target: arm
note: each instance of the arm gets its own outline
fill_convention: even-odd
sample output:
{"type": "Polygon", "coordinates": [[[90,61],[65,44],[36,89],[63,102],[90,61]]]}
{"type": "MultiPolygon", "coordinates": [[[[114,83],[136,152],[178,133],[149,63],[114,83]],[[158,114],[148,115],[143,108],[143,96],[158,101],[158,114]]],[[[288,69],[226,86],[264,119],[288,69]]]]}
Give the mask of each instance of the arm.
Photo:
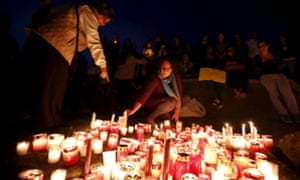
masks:
{"type": "Polygon", "coordinates": [[[95,62],[96,65],[100,67],[101,70],[100,77],[109,81],[109,79],[107,71],[107,65],[104,50],[98,30],[98,21],[96,17],[92,11],[83,11],[80,15],[80,20],[82,27],[82,28],[86,35],[87,45],[95,62]]]}

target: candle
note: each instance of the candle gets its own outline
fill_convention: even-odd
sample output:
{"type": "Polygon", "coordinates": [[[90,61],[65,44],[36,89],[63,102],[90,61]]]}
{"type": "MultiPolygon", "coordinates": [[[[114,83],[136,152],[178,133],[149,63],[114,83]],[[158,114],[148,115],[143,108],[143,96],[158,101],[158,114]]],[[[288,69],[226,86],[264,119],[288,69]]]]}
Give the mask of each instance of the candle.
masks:
{"type": "Polygon", "coordinates": [[[76,143],[76,139],[72,137],[68,137],[70,138],[66,138],[62,144],[62,153],[64,165],[69,166],[73,165],[77,163],[79,159],[79,153],[78,148],[76,143]]]}
{"type": "Polygon", "coordinates": [[[61,150],[58,148],[51,148],[50,150],[49,148],[48,155],[48,163],[53,164],[59,162],[61,155],[61,150]]]}
{"type": "Polygon", "coordinates": [[[176,132],[177,134],[181,132],[182,130],[182,125],[183,127],[182,122],[183,121],[176,121],[176,126],[175,124],[176,128],[176,132]]]}
{"type": "Polygon", "coordinates": [[[103,141],[100,139],[93,139],[92,144],[93,148],[93,152],[96,154],[99,154],[103,152],[103,141]]]}
{"type": "Polygon", "coordinates": [[[128,133],[131,134],[134,132],[134,127],[133,126],[129,126],[128,129],[128,133]]]}
{"type": "Polygon", "coordinates": [[[109,167],[110,168],[116,164],[116,150],[112,150],[108,151],[103,151],[102,156],[103,161],[103,165],[106,167],[109,167]]]}
{"type": "Polygon", "coordinates": [[[154,179],[159,179],[159,178],[161,174],[161,163],[156,161],[153,161],[151,169],[151,173],[152,177],[156,178],[154,179]]]}
{"type": "Polygon", "coordinates": [[[242,136],[245,137],[246,133],[246,128],[245,130],[246,126],[243,122],[242,127],[242,136]]]}
{"type": "Polygon", "coordinates": [[[167,129],[171,129],[171,124],[170,120],[164,120],[164,128],[167,129]]]}
{"type": "Polygon", "coordinates": [[[19,173],[18,176],[21,180],[43,180],[44,178],[44,174],[42,170],[38,169],[27,169],[29,170],[25,170],[19,173]]]}
{"type": "Polygon", "coordinates": [[[51,174],[50,180],[64,180],[66,179],[67,171],[66,169],[58,169],[54,170],[51,174]]]}
{"type": "Polygon", "coordinates": [[[22,142],[18,142],[16,148],[17,154],[20,155],[26,155],[28,152],[30,146],[30,142],[26,141],[20,141],[22,142]]]}
{"type": "Polygon", "coordinates": [[[42,134],[37,134],[33,136],[32,147],[34,152],[35,151],[42,151],[47,150],[48,140],[48,135],[45,133],[40,133],[42,134]]]}
{"type": "Polygon", "coordinates": [[[111,149],[116,149],[118,144],[119,138],[119,134],[115,133],[110,133],[110,136],[109,134],[107,145],[108,149],[113,150],[111,149]]]}
{"type": "Polygon", "coordinates": [[[55,134],[50,134],[48,137],[48,149],[55,148],[59,148],[65,137],[63,134],[53,133],[55,134]]]}

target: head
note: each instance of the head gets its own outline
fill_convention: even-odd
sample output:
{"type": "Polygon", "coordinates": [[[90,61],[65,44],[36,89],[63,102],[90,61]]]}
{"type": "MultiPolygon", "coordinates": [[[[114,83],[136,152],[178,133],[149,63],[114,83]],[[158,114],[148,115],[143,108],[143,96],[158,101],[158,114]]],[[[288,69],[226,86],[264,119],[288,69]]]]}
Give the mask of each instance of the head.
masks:
{"type": "Polygon", "coordinates": [[[109,4],[104,1],[100,0],[93,0],[91,4],[91,6],[95,9],[99,25],[100,26],[104,26],[109,23],[115,18],[115,14],[114,10],[109,4]]]}
{"type": "Polygon", "coordinates": [[[171,59],[167,57],[162,57],[164,58],[159,59],[160,63],[159,70],[159,75],[160,75],[162,79],[166,79],[168,77],[172,74],[173,70],[172,60],[171,59]]]}
{"type": "Polygon", "coordinates": [[[270,44],[265,40],[261,40],[258,42],[258,46],[260,54],[268,53],[269,51],[270,44]]]}

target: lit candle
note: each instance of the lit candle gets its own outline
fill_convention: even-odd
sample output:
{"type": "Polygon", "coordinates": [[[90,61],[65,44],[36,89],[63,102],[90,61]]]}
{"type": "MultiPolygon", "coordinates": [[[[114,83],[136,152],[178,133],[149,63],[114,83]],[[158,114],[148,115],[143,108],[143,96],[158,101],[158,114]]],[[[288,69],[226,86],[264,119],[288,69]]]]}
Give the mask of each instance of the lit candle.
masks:
{"type": "Polygon", "coordinates": [[[54,134],[50,134],[48,137],[48,149],[55,148],[59,148],[65,137],[63,134],[59,134],[55,133],[54,134]]]}
{"type": "Polygon", "coordinates": [[[67,171],[66,169],[58,169],[54,170],[51,174],[51,176],[50,180],[64,180],[66,179],[67,171]]]}
{"type": "Polygon", "coordinates": [[[245,137],[246,133],[246,128],[245,130],[246,126],[243,122],[242,127],[242,136],[245,137]]]}
{"type": "Polygon", "coordinates": [[[100,139],[93,139],[92,143],[93,147],[93,151],[95,154],[99,154],[102,153],[103,149],[103,141],[100,139]]]}
{"type": "Polygon", "coordinates": [[[52,148],[48,150],[48,163],[53,164],[59,162],[61,155],[61,150],[57,148],[52,148]]]}
{"type": "Polygon", "coordinates": [[[128,129],[128,133],[131,134],[134,132],[134,127],[133,126],[129,126],[128,129]]]}
{"type": "Polygon", "coordinates": [[[171,124],[170,120],[164,120],[164,128],[167,129],[171,129],[171,124]]]}
{"type": "Polygon", "coordinates": [[[26,141],[20,141],[22,142],[18,142],[16,148],[17,154],[20,155],[26,155],[28,152],[30,146],[30,142],[26,141]]]}
{"type": "Polygon", "coordinates": [[[75,138],[69,137],[70,138],[66,138],[62,144],[62,153],[64,165],[69,166],[73,165],[77,163],[79,159],[79,153],[75,138]]]}
{"type": "Polygon", "coordinates": [[[48,140],[48,135],[45,133],[40,133],[42,134],[37,134],[33,136],[32,147],[34,152],[35,151],[40,151],[47,150],[48,140]]]}

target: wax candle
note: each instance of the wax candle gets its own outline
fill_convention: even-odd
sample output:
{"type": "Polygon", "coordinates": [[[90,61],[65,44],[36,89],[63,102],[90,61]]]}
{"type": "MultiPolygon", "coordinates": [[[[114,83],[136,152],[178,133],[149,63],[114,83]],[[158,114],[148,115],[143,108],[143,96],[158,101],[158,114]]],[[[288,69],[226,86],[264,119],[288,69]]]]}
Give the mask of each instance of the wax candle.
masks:
{"type": "Polygon", "coordinates": [[[20,141],[22,142],[18,142],[16,147],[16,151],[18,155],[26,155],[28,153],[30,145],[30,142],[26,141],[20,141]]]}
{"type": "Polygon", "coordinates": [[[29,170],[25,170],[19,173],[18,176],[21,180],[43,180],[44,178],[44,174],[42,170],[38,169],[27,169],[29,170]]]}
{"type": "Polygon", "coordinates": [[[33,136],[32,147],[33,151],[42,151],[47,150],[48,140],[48,135],[45,133],[40,133],[42,134],[37,134],[33,136]]]}
{"type": "Polygon", "coordinates": [[[136,134],[136,136],[137,140],[141,142],[142,141],[144,140],[144,124],[140,123],[137,125],[136,134]]]}
{"type": "Polygon", "coordinates": [[[128,155],[128,145],[124,144],[120,144],[117,148],[117,155],[116,153],[117,157],[116,158],[117,162],[125,161],[127,159],[128,155]]]}
{"type": "Polygon", "coordinates": [[[154,179],[159,179],[159,178],[161,174],[161,163],[156,161],[154,161],[152,162],[151,173],[152,177],[156,178],[154,179]]]}
{"type": "Polygon", "coordinates": [[[171,124],[170,120],[164,120],[164,128],[167,129],[171,129],[171,124]]]}
{"type": "Polygon", "coordinates": [[[111,169],[116,163],[116,150],[111,150],[109,151],[103,151],[102,155],[103,163],[104,166],[109,168],[111,169]]]}
{"type": "Polygon", "coordinates": [[[134,127],[133,126],[129,126],[128,129],[128,133],[131,134],[134,132],[134,127]]]}
{"type": "Polygon", "coordinates": [[[58,169],[54,170],[51,174],[50,180],[64,180],[66,179],[67,171],[66,169],[58,169]]]}
{"type": "Polygon", "coordinates": [[[103,152],[103,141],[100,139],[93,139],[92,142],[93,151],[95,154],[99,154],[103,152]]]}
{"type": "Polygon", "coordinates": [[[69,166],[71,166],[77,163],[79,159],[79,151],[76,143],[76,139],[71,137],[67,138],[66,138],[62,144],[62,153],[64,165],[69,166]]]}
{"type": "Polygon", "coordinates": [[[51,134],[48,137],[48,149],[55,148],[59,148],[65,137],[63,134],[55,133],[51,134]]]}
{"type": "Polygon", "coordinates": [[[177,157],[176,164],[175,163],[176,170],[174,179],[178,180],[181,179],[181,178],[184,174],[189,173],[190,169],[190,159],[189,154],[183,153],[179,153],[177,157]]]}
{"type": "Polygon", "coordinates": [[[61,155],[61,150],[58,148],[52,148],[48,150],[48,163],[53,164],[59,162],[61,155]]]}
{"type": "Polygon", "coordinates": [[[108,138],[107,147],[108,149],[113,150],[111,149],[116,149],[119,141],[119,134],[115,133],[110,133],[108,138]]]}

